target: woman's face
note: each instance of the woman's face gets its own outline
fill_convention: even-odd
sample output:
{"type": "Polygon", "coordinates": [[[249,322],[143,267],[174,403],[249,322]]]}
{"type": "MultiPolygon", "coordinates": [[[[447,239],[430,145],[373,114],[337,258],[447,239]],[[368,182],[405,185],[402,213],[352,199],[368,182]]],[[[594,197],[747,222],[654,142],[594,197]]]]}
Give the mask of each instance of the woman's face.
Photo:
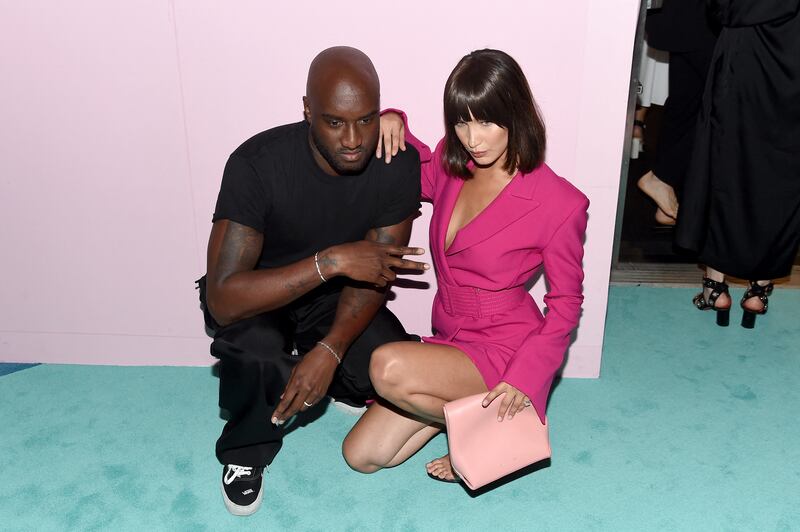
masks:
{"type": "Polygon", "coordinates": [[[456,135],[464,147],[469,153],[476,165],[480,167],[490,167],[498,163],[502,166],[505,162],[508,144],[508,130],[491,122],[476,120],[470,111],[470,121],[457,123],[454,127],[456,135]]]}

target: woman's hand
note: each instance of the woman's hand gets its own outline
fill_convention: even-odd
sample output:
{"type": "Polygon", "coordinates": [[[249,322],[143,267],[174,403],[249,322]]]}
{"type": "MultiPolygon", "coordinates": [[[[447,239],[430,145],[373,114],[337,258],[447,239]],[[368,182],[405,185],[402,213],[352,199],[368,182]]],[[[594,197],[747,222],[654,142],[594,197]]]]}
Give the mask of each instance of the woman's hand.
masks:
{"type": "Polygon", "coordinates": [[[498,421],[503,421],[505,416],[510,420],[518,413],[526,407],[531,406],[529,398],[522,392],[513,386],[502,381],[492,389],[483,400],[482,405],[486,409],[499,395],[504,395],[498,413],[498,421]]]}
{"type": "Polygon", "coordinates": [[[398,149],[404,151],[406,150],[404,135],[404,124],[401,115],[394,112],[389,112],[380,116],[380,134],[376,151],[376,157],[380,159],[385,152],[385,163],[390,163],[392,157],[397,155],[398,149]]]}

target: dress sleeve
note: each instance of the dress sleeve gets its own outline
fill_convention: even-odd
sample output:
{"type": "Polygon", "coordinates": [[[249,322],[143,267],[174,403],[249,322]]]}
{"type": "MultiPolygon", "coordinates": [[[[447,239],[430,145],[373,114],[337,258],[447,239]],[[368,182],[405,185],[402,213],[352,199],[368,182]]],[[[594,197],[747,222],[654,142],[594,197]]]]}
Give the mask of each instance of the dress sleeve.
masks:
{"type": "Polygon", "coordinates": [[[583,252],[583,242],[587,221],[588,200],[584,197],[557,230],[542,252],[545,275],[550,288],[543,299],[548,310],[542,326],[529,335],[509,363],[502,379],[522,391],[530,398],[540,418],[544,423],[546,403],[553,379],[561,365],[570,342],[570,335],[578,324],[583,300],[582,286],[584,275],[582,266],[583,252]]]}
{"type": "Polygon", "coordinates": [[[749,26],[767,23],[781,19],[796,16],[800,7],[800,0],[711,0],[709,7],[711,12],[721,25],[730,27],[749,26]]]}
{"type": "Polygon", "coordinates": [[[410,144],[416,148],[419,153],[420,165],[421,173],[420,177],[421,181],[421,195],[424,200],[433,202],[434,196],[436,178],[435,174],[437,165],[433,163],[434,157],[429,147],[412,134],[408,125],[408,120],[407,116],[403,111],[392,108],[381,111],[381,115],[391,112],[399,114],[404,122],[405,128],[405,140],[410,144]]]}

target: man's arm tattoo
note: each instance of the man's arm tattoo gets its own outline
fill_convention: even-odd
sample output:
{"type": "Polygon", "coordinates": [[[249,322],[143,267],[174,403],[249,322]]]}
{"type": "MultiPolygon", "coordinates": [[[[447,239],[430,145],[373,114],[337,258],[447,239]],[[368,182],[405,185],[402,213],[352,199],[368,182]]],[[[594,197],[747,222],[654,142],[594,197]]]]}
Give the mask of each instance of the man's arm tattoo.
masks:
{"type": "Polygon", "coordinates": [[[254,267],[261,251],[262,237],[256,230],[240,224],[228,222],[217,262],[217,271],[224,277],[254,267]]]}
{"type": "Polygon", "coordinates": [[[396,239],[394,235],[385,228],[381,227],[370,230],[368,234],[368,238],[377,242],[387,244],[396,244],[396,239]]]}
{"type": "Polygon", "coordinates": [[[350,315],[354,319],[359,317],[366,306],[375,306],[377,303],[375,294],[378,290],[364,289],[359,290],[353,290],[351,296],[348,300],[349,305],[350,315]]]}

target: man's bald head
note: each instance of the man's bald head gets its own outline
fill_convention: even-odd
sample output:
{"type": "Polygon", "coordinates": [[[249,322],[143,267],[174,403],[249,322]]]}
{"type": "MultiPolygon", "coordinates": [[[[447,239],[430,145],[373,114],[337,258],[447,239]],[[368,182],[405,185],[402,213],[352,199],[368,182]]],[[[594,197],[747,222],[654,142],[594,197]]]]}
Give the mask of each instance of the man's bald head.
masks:
{"type": "Polygon", "coordinates": [[[380,89],[379,79],[373,63],[366,54],[355,48],[343,46],[336,46],[322,51],[314,59],[309,68],[306,89],[306,96],[312,98],[322,91],[331,90],[337,83],[348,82],[360,86],[363,90],[372,91],[379,97],[380,89]]]}
{"type": "Polygon", "coordinates": [[[353,174],[361,172],[371,160],[378,142],[379,126],[380,86],[377,73],[371,61],[363,52],[351,47],[333,47],[320,52],[312,62],[308,73],[306,95],[303,99],[305,119],[309,124],[309,141],[317,163],[326,172],[333,175],[353,174]]]}

